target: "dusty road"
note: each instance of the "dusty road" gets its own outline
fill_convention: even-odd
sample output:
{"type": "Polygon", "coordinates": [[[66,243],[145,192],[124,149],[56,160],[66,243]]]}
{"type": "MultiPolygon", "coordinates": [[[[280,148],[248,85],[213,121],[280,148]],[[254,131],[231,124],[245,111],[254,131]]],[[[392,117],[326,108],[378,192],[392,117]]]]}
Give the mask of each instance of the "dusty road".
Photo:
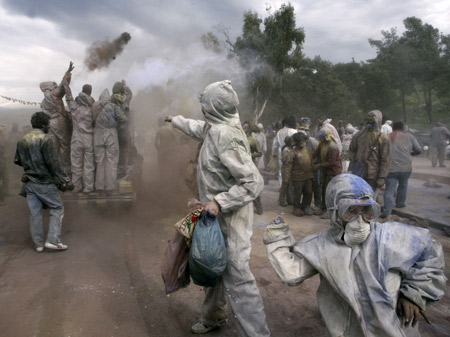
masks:
{"type": "MultiPolygon", "coordinates": [[[[198,319],[203,298],[203,289],[192,284],[187,288],[169,296],[165,295],[160,272],[160,262],[168,241],[174,234],[173,224],[185,214],[185,200],[189,195],[181,181],[171,188],[163,187],[159,179],[151,180],[147,174],[138,203],[129,213],[121,213],[112,209],[104,210],[68,207],[63,225],[62,241],[70,246],[66,252],[46,252],[38,254],[33,250],[28,228],[28,210],[24,199],[17,196],[7,197],[7,206],[0,207],[0,337],[134,337],[159,336],[163,337],[193,336],[190,332],[190,326],[198,319]]],[[[318,311],[315,294],[319,281],[317,275],[298,287],[289,288],[280,283],[268,262],[262,240],[263,226],[270,222],[283,209],[276,204],[276,186],[273,180],[266,188],[262,197],[265,213],[255,218],[251,266],[260,288],[266,310],[268,324],[274,337],[313,336],[323,336],[325,332],[318,311]]],[[[450,336],[450,297],[448,287],[445,299],[427,311],[433,326],[420,322],[423,336],[450,336]]],[[[298,219],[287,213],[286,218],[297,239],[327,228],[327,221],[314,216],[298,219]]],[[[450,239],[442,233],[433,229],[433,234],[444,246],[447,264],[446,271],[450,277],[450,239]]],[[[212,337],[225,336],[235,336],[232,315],[224,328],[207,335],[212,337]]]]}

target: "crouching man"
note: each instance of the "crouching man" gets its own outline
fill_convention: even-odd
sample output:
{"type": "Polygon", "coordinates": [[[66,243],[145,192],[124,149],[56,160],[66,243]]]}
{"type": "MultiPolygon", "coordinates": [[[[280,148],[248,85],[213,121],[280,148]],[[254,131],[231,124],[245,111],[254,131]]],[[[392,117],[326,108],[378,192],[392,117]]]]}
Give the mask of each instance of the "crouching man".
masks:
{"type": "Polygon", "coordinates": [[[24,183],[21,195],[26,195],[28,205],[30,212],[30,229],[36,252],[41,253],[44,249],[44,237],[42,211],[44,207],[49,209],[50,217],[49,230],[45,244],[45,248],[53,250],[64,250],[69,247],[63,244],[60,239],[62,221],[64,214],[64,208],[63,203],[58,191],[58,187],[62,191],[74,189],[69,177],[68,177],[63,170],[58,159],[52,138],[48,134],[50,117],[43,112],[37,112],[32,115],[31,120],[33,130],[27,134],[18,141],[14,162],[15,164],[23,167],[24,171],[22,179],[24,183]]]}
{"type": "Polygon", "coordinates": [[[282,282],[291,286],[298,285],[319,272],[321,282],[317,293],[318,305],[329,336],[420,336],[417,324],[420,313],[425,311],[427,306],[439,300],[444,294],[446,279],[444,275],[444,258],[441,245],[430,237],[428,230],[394,222],[379,223],[375,221],[380,213],[380,207],[374,200],[374,192],[367,182],[357,176],[349,174],[341,174],[332,179],[326,191],[326,204],[331,224],[329,229],[296,242],[287,224],[282,223],[268,225],[263,236],[271,263],[282,282]]]}

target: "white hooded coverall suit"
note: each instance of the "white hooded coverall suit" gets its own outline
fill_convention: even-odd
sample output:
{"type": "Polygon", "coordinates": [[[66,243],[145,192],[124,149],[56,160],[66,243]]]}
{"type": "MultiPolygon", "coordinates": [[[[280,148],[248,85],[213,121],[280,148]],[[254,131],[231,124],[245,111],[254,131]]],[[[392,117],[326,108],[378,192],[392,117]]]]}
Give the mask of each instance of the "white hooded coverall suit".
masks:
{"type": "Polygon", "coordinates": [[[201,203],[215,200],[221,207],[218,218],[222,230],[226,236],[228,244],[227,251],[228,258],[226,270],[215,286],[205,289],[205,298],[201,313],[201,322],[207,326],[219,326],[224,324],[226,319],[226,300],[228,299],[236,319],[239,336],[265,337],[270,335],[266,322],[262,300],[254,277],[249,268],[253,219],[253,201],[263,190],[263,179],[252,160],[247,138],[242,128],[236,107],[240,102],[229,81],[223,81],[210,84],[202,94],[200,100],[206,121],[199,121],[177,116],[172,119],[172,125],[203,144],[199,155],[197,176],[201,203]]]}
{"type": "Polygon", "coordinates": [[[320,285],[317,292],[318,305],[327,330],[327,336],[351,337],[362,336],[405,337],[420,336],[417,326],[404,328],[404,318],[397,315],[396,310],[398,298],[401,294],[422,309],[440,299],[444,294],[446,279],[444,272],[444,258],[441,245],[432,238],[428,230],[395,222],[378,223],[370,221],[370,233],[363,243],[350,247],[343,241],[344,229],[337,215],[337,206],[342,198],[352,198],[356,199],[369,195],[373,203],[373,190],[362,178],[349,174],[341,174],[332,179],[327,188],[326,202],[331,221],[330,229],[305,238],[297,243],[286,224],[269,225],[264,235],[264,239],[270,261],[281,281],[292,286],[298,285],[315,274],[320,273],[320,285]]]}

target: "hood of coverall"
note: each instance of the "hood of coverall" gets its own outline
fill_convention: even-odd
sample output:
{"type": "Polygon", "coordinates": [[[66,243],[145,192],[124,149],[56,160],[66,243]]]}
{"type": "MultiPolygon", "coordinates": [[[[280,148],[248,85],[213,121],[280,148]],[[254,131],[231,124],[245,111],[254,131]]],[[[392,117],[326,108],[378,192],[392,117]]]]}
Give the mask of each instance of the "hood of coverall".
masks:
{"type": "Polygon", "coordinates": [[[216,82],[208,85],[200,96],[200,102],[205,116],[205,120],[210,124],[225,124],[237,126],[240,126],[240,120],[237,108],[239,101],[238,97],[231,85],[231,81],[226,80],[224,81],[216,82]]]}
{"type": "Polygon", "coordinates": [[[373,110],[367,113],[366,121],[368,119],[373,119],[375,122],[375,127],[373,131],[379,131],[381,130],[382,122],[382,112],[378,110],[373,110]]]}
{"type": "Polygon", "coordinates": [[[80,105],[82,105],[91,107],[94,102],[93,98],[85,93],[84,92],[80,92],[78,96],[76,97],[75,101],[80,105]]]}
{"type": "Polygon", "coordinates": [[[338,207],[347,207],[351,205],[370,206],[374,207],[374,213],[377,218],[380,212],[380,207],[374,198],[374,192],[370,185],[363,179],[355,175],[349,174],[340,174],[332,179],[328,185],[326,190],[325,201],[331,224],[339,238],[341,238],[344,231],[343,223],[338,214],[338,207]]]}
{"type": "Polygon", "coordinates": [[[110,98],[110,94],[108,89],[107,88],[103,90],[99,97],[99,101],[105,101],[109,99],[110,98]]]}
{"type": "Polygon", "coordinates": [[[45,93],[47,91],[51,91],[58,87],[57,83],[52,81],[48,81],[40,83],[40,87],[41,91],[45,93]]]}

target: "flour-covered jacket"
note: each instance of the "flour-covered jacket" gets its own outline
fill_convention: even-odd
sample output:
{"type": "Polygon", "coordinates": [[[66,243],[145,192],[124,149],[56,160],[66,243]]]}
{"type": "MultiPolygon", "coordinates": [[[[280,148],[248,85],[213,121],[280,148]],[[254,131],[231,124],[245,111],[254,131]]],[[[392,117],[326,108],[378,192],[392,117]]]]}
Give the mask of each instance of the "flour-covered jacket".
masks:
{"type": "Polygon", "coordinates": [[[204,143],[199,154],[197,175],[200,199],[203,203],[214,200],[219,203],[222,212],[226,213],[245,206],[259,196],[263,188],[263,182],[262,177],[253,162],[250,153],[249,145],[245,134],[240,125],[239,118],[231,118],[227,120],[218,114],[216,120],[208,113],[205,117],[208,122],[197,120],[187,119],[182,116],[177,116],[172,119],[172,125],[192,137],[204,143]]]}
{"type": "Polygon", "coordinates": [[[381,223],[371,222],[371,234],[362,244],[352,248],[346,245],[342,239],[344,232],[340,225],[334,224],[330,229],[305,238],[297,243],[286,224],[284,234],[265,242],[270,261],[282,282],[292,286],[298,285],[308,278],[318,273],[320,274],[320,285],[317,293],[318,305],[329,336],[420,336],[418,328],[402,327],[403,319],[397,316],[396,311],[398,296],[402,294],[424,310],[426,306],[440,299],[444,294],[446,278],[444,274],[444,258],[441,245],[430,237],[428,230],[394,222],[381,223]]]}

